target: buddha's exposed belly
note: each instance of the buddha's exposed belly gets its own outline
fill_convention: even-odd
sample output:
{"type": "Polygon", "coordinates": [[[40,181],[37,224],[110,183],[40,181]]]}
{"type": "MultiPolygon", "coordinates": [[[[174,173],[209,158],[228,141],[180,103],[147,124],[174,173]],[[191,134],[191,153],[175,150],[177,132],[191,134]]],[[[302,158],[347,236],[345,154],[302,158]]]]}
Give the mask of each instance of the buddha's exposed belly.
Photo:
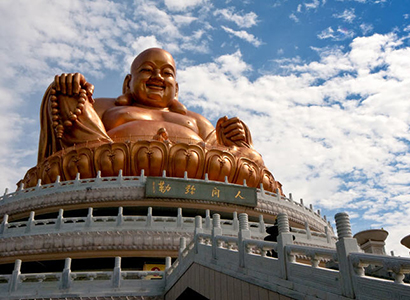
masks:
{"type": "Polygon", "coordinates": [[[126,139],[132,137],[139,139],[149,140],[154,138],[160,128],[165,128],[168,135],[170,141],[174,142],[195,143],[203,141],[203,139],[195,132],[191,129],[187,127],[178,124],[165,121],[149,120],[135,120],[120,125],[112,129],[107,132],[110,137],[114,140],[119,140],[126,139]]]}

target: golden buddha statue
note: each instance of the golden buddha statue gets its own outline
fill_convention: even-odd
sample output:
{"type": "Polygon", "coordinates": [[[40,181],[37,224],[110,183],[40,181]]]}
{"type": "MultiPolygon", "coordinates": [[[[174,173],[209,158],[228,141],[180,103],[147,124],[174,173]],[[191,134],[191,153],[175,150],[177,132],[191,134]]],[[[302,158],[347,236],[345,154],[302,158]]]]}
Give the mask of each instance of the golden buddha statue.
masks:
{"type": "Polygon", "coordinates": [[[281,185],[265,167],[260,154],[253,148],[250,130],[240,119],[224,117],[218,120],[216,128],[204,117],[187,109],[178,99],[179,86],[176,80],[176,66],[171,54],[160,48],[152,48],[144,51],[136,57],[131,66],[131,72],[125,77],[122,95],[117,98],[92,98],[94,86],[86,81],[81,73],[57,75],[43,97],[40,120],[41,126],[37,166],[29,170],[23,180],[25,186],[34,186],[39,178],[44,183],[52,183],[58,176],[66,180],[74,179],[78,172],[82,178],[94,177],[98,170],[104,176],[115,176],[121,168],[124,175],[139,175],[143,168],[146,176],[160,176],[165,169],[170,176],[182,177],[187,170],[190,178],[204,178],[206,172],[210,180],[224,181],[226,176],[229,182],[242,184],[245,179],[248,186],[258,187],[261,182],[265,189],[271,191],[281,190],[281,185]]]}

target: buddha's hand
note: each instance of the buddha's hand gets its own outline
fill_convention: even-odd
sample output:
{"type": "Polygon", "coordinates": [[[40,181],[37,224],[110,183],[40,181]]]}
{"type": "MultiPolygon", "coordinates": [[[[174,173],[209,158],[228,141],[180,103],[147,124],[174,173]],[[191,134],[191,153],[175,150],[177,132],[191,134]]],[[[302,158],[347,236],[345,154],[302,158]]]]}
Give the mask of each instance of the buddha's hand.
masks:
{"type": "Polygon", "coordinates": [[[234,146],[251,148],[252,143],[248,134],[246,126],[239,118],[235,117],[229,119],[225,116],[218,120],[216,127],[216,132],[218,143],[227,146],[234,146]]]}
{"type": "Polygon", "coordinates": [[[57,132],[57,136],[61,137],[64,131],[64,128],[71,127],[84,112],[85,107],[93,103],[94,101],[92,97],[94,86],[86,81],[84,76],[79,73],[72,73],[68,74],[64,73],[60,75],[56,75],[50,91],[50,102],[52,123],[57,132]]]}

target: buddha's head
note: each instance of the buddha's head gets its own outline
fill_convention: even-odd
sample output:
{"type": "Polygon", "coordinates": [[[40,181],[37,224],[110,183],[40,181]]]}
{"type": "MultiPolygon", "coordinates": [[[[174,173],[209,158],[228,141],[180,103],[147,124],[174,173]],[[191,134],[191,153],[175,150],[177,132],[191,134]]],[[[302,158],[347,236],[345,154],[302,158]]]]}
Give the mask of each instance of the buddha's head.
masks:
{"type": "Polygon", "coordinates": [[[151,48],[144,51],[136,57],[131,66],[130,74],[127,75],[124,81],[123,88],[123,93],[131,96],[131,102],[150,107],[161,108],[170,107],[177,98],[178,92],[178,84],[176,80],[176,69],[174,60],[170,53],[162,49],[156,48],[151,48]]]}

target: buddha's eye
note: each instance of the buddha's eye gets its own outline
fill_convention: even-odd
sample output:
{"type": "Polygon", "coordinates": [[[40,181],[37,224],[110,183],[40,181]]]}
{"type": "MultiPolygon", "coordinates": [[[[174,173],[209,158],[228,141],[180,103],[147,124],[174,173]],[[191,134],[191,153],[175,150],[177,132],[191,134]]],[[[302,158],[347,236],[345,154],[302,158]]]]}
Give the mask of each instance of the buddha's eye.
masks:
{"type": "Polygon", "coordinates": [[[174,76],[174,72],[171,70],[165,69],[163,72],[164,75],[167,76],[173,77],[174,76]]]}
{"type": "Polygon", "coordinates": [[[153,71],[149,68],[143,68],[139,71],[142,72],[146,72],[149,73],[147,72],[151,73],[153,71]]]}

